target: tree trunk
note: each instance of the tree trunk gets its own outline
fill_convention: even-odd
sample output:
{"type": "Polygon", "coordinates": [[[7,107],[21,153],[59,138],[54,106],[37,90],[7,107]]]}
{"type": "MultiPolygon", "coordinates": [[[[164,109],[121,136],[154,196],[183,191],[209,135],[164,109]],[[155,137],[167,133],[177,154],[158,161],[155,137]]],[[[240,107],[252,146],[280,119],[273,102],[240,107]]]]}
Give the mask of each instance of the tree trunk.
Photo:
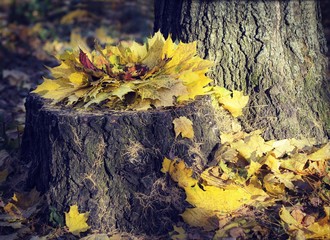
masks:
{"type": "Polygon", "coordinates": [[[188,164],[197,168],[205,167],[207,157],[219,141],[219,132],[214,112],[209,99],[204,98],[185,106],[169,109],[142,111],[80,111],[51,105],[45,100],[32,93],[27,99],[26,106],[27,112],[25,129],[22,145],[22,158],[27,162],[31,162],[28,183],[30,188],[36,186],[37,190],[46,194],[49,206],[53,206],[61,212],[67,211],[70,205],[78,204],[80,211],[90,211],[89,224],[95,229],[104,232],[117,228],[128,232],[153,234],[157,235],[168,232],[179,217],[178,214],[184,210],[184,193],[176,187],[172,187],[161,172],[162,162],[165,156],[170,157],[177,156],[185,160],[188,164]],[[195,135],[192,140],[175,136],[172,121],[181,116],[185,116],[192,121],[195,135]]]}
{"type": "Polygon", "coordinates": [[[174,37],[184,42],[199,40],[198,46],[200,55],[215,62],[215,66],[210,74],[216,84],[231,89],[243,90],[252,97],[242,122],[247,131],[259,128],[265,129],[264,137],[268,139],[315,137],[319,143],[327,140],[330,134],[330,84],[326,78],[327,60],[325,56],[326,46],[320,19],[320,13],[319,4],[315,1],[290,0],[286,1],[232,1],[156,0],[155,5],[155,31],[161,30],[164,35],[170,34],[174,37]]]}

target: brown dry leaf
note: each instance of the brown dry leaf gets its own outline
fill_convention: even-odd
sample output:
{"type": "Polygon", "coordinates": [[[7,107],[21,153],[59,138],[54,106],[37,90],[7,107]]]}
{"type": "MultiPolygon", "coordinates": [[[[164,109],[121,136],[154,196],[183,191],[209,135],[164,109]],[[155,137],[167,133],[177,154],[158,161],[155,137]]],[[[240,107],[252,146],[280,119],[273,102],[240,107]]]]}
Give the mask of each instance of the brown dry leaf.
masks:
{"type": "MultiPolygon", "coordinates": [[[[280,213],[280,217],[282,221],[282,224],[286,231],[292,236],[293,236],[297,235],[297,231],[301,233],[298,234],[303,238],[301,239],[328,239],[330,236],[330,223],[329,219],[330,207],[325,206],[324,209],[326,213],[326,216],[322,218],[317,221],[313,222],[314,219],[310,218],[310,222],[307,224],[303,224],[295,219],[294,215],[296,215],[294,211],[291,212],[283,206],[282,207],[280,213]]],[[[299,219],[300,221],[300,216],[299,219]]]]}
{"type": "Polygon", "coordinates": [[[217,163],[221,162],[222,161],[227,162],[231,162],[235,163],[238,159],[237,154],[238,156],[238,152],[234,149],[229,146],[229,144],[222,144],[220,148],[217,150],[216,151],[214,157],[214,162],[217,163]]]}
{"type": "Polygon", "coordinates": [[[306,215],[306,214],[299,209],[295,209],[291,211],[291,214],[294,219],[299,223],[302,223],[303,220],[306,215]]]}
{"type": "Polygon", "coordinates": [[[89,18],[93,16],[91,13],[86,10],[78,9],[75,10],[70,12],[61,18],[60,23],[65,25],[73,23],[76,20],[80,19],[89,18]]]}
{"type": "Polygon", "coordinates": [[[40,194],[35,188],[30,191],[31,192],[23,193],[15,193],[13,197],[12,198],[15,203],[15,205],[24,210],[29,208],[36,204],[40,201],[40,194]]]}
{"type": "Polygon", "coordinates": [[[185,230],[181,227],[175,226],[175,225],[173,226],[174,230],[173,231],[169,233],[169,234],[171,238],[171,240],[183,240],[187,239],[187,236],[185,230]]]}
{"type": "Polygon", "coordinates": [[[327,176],[329,172],[328,167],[328,162],[326,161],[313,161],[309,162],[309,165],[307,169],[305,169],[305,172],[311,175],[314,174],[321,177],[327,176]]]}
{"type": "Polygon", "coordinates": [[[120,236],[116,236],[119,238],[113,238],[113,236],[109,238],[107,234],[92,234],[90,235],[89,235],[80,239],[81,240],[112,240],[121,239],[120,236]]]}
{"type": "Polygon", "coordinates": [[[3,169],[5,170],[1,170],[0,173],[0,184],[6,181],[7,177],[9,174],[9,173],[8,169],[3,169]]]}
{"type": "Polygon", "coordinates": [[[212,239],[223,239],[227,238],[240,239],[247,239],[247,233],[248,233],[254,228],[258,227],[259,225],[255,220],[251,219],[237,218],[239,219],[234,219],[226,224],[226,225],[217,230],[215,235],[212,239]]]}
{"type": "Polygon", "coordinates": [[[311,215],[306,215],[308,216],[305,216],[302,223],[304,227],[307,227],[314,223],[316,219],[315,218],[315,217],[311,215]]]}
{"type": "Polygon", "coordinates": [[[203,229],[207,231],[211,231],[216,229],[219,228],[219,221],[217,216],[215,212],[211,210],[200,208],[187,208],[184,213],[180,214],[185,222],[192,226],[198,227],[202,227],[203,229]]]}
{"type": "Polygon", "coordinates": [[[225,185],[225,181],[221,178],[221,175],[219,167],[215,166],[216,167],[212,167],[208,168],[202,172],[200,177],[203,181],[203,184],[208,185],[210,185],[218,187],[222,187],[225,185]]]}
{"type": "Polygon", "coordinates": [[[173,120],[174,128],[174,130],[177,138],[181,133],[182,138],[186,137],[187,138],[192,139],[194,138],[194,134],[193,125],[192,121],[190,120],[186,117],[180,117],[173,120]]]}
{"type": "Polygon", "coordinates": [[[17,217],[18,218],[22,218],[22,213],[18,207],[14,204],[10,202],[3,208],[5,212],[9,214],[11,216],[17,217]]]}

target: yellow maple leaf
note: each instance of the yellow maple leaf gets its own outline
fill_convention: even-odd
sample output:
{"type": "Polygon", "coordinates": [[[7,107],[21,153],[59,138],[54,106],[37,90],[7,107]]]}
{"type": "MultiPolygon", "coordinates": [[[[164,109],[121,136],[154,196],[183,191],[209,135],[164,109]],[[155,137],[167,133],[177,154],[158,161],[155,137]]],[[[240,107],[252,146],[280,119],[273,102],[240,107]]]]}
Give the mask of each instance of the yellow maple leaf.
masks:
{"type": "Polygon", "coordinates": [[[330,207],[328,206],[324,206],[324,208],[326,215],[325,217],[320,219],[316,222],[312,223],[311,225],[307,227],[307,230],[310,231],[306,233],[306,237],[310,239],[329,239],[330,237],[330,220],[329,222],[330,214],[330,207]]]}
{"type": "Polygon", "coordinates": [[[79,236],[80,233],[83,232],[87,231],[90,227],[87,223],[86,221],[87,221],[89,213],[79,213],[77,205],[71,205],[70,208],[69,212],[65,212],[65,219],[66,225],[69,229],[69,233],[70,232],[75,235],[79,236]]]}
{"type": "Polygon", "coordinates": [[[300,139],[298,140],[294,138],[290,139],[284,139],[276,141],[273,142],[273,148],[274,146],[273,153],[276,158],[280,158],[284,156],[286,154],[291,155],[307,146],[311,146],[316,143],[315,139],[311,138],[300,139]]]}
{"type": "Polygon", "coordinates": [[[288,139],[290,140],[290,144],[294,146],[299,150],[301,150],[305,147],[308,146],[312,146],[316,144],[317,142],[315,138],[305,138],[299,139],[291,138],[293,139],[288,139]]]}
{"type": "Polygon", "coordinates": [[[281,161],[272,155],[268,155],[265,160],[264,164],[268,166],[273,173],[280,173],[280,169],[279,169],[281,165],[281,161]]]}
{"type": "Polygon", "coordinates": [[[279,173],[274,173],[274,176],[278,179],[280,183],[282,183],[289,189],[294,190],[293,180],[294,181],[301,180],[301,176],[296,174],[292,172],[283,172],[279,173]]]}
{"type": "Polygon", "coordinates": [[[102,43],[107,44],[112,44],[114,41],[114,39],[110,36],[107,34],[107,29],[104,27],[100,27],[95,30],[95,35],[98,40],[102,43]]]}
{"type": "Polygon", "coordinates": [[[162,167],[161,172],[165,173],[169,172],[172,164],[173,163],[176,161],[173,161],[165,157],[162,163],[162,167]]]}
{"type": "Polygon", "coordinates": [[[221,132],[221,142],[222,144],[227,143],[232,143],[239,140],[244,138],[244,137],[248,136],[248,134],[241,131],[234,133],[233,132],[229,132],[227,133],[221,132]]]}
{"type": "Polygon", "coordinates": [[[178,96],[178,102],[181,102],[189,100],[194,98],[199,95],[204,95],[208,93],[207,88],[204,87],[212,81],[209,78],[202,74],[202,75],[197,72],[194,72],[190,70],[186,71],[180,75],[180,79],[187,88],[187,93],[185,94],[183,93],[178,96]]]}
{"type": "Polygon", "coordinates": [[[173,120],[174,128],[174,130],[177,138],[181,133],[181,135],[184,139],[184,137],[191,139],[193,139],[194,135],[193,125],[192,121],[187,118],[182,116],[173,120]]]}
{"type": "Polygon", "coordinates": [[[262,166],[263,165],[258,162],[251,160],[250,163],[249,167],[248,165],[247,178],[249,178],[257,172],[259,171],[259,170],[262,166]]]}
{"type": "Polygon", "coordinates": [[[300,223],[290,214],[289,210],[282,206],[281,211],[280,209],[280,214],[279,214],[282,221],[282,225],[285,225],[285,229],[286,228],[290,231],[297,230],[301,228],[302,227],[300,223]]]}
{"type": "Polygon", "coordinates": [[[148,51],[146,55],[142,61],[143,64],[147,65],[151,69],[155,67],[161,60],[162,53],[165,40],[163,36],[160,32],[155,33],[153,37],[148,39],[148,51]]]}
{"type": "Polygon", "coordinates": [[[68,77],[68,79],[73,85],[80,86],[84,84],[87,84],[87,78],[86,74],[85,74],[81,72],[73,72],[75,73],[71,73],[68,77]]]}
{"type": "MultiPolygon", "coordinates": [[[[64,76],[68,76],[76,71],[70,64],[63,61],[58,66],[51,68],[48,67],[48,68],[51,72],[53,78],[55,79],[62,78],[64,76]]],[[[67,58],[66,56],[65,59],[67,58]]],[[[69,54],[68,56],[70,56],[69,54]]]]}
{"type": "Polygon", "coordinates": [[[216,86],[217,87],[213,87],[213,93],[218,101],[223,107],[223,108],[227,110],[235,117],[241,116],[243,114],[242,110],[247,104],[249,100],[249,96],[244,96],[242,92],[234,90],[232,92],[222,87],[216,86]]]}
{"type": "Polygon", "coordinates": [[[281,197],[285,192],[285,185],[278,180],[275,175],[271,174],[267,174],[264,178],[263,180],[263,184],[268,193],[269,193],[274,196],[281,197]]]}
{"type": "Polygon", "coordinates": [[[236,185],[228,185],[224,188],[222,188],[211,186],[203,186],[203,188],[196,184],[195,186],[185,188],[186,193],[187,197],[186,199],[189,203],[198,208],[202,208],[208,210],[216,211],[224,213],[228,213],[238,209],[248,202],[250,201],[250,196],[245,190],[245,189],[236,185]]]}
{"type": "Polygon", "coordinates": [[[167,158],[164,158],[163,162],[163,166],[161,170],[164,173],[169,173],[172,179],[176,182],[177,182],[180,187],[192,186],[196,184],[197,180],[192,177],[193,172],[192,169],[186,167],[184,161],[180,160],[171,160],[167,158]]]}
{"type": "Polygon", "coordinates": [[[327,144],[320,149],[313,153],[307,156],[309,160],[315,161],[330,160],[330,142],[327,143],[327,144]]]}
{"type": "Polygon", "coordinates": [[[280,161],[280,165],[281,167],[297,173],[298,174],[306,174],[306,172],[304,170],[306,164],[308,160],[307,154],[303,153],[298,153],[291,156],[292,157],[280,161]]]}
{"type": "Polygon", "coordinates": [[[285,154],[291,152],[295,149],[295,146],[291,145],[290,140],[288,139],[282,139],[284,140],[275,141],[272,146],[274,147],[274,148],[273,152],[276,158],[280,158],[281,157],[285,154]]]}
{"type": "Polygon", "coordinates": [[[188,168],[185,167],[185,164],[183,160],[173,164],[174,167],[171,169],[170,174],[173,180],[177,182],[180,187],[194,186],[197,182],[197,180],[192,177],[193,172],[192,169],[188,168]]]}
{"type": "MultiPolygon", "coordinates": [[[[134,92],[134,84],[129,82],[127,83],[125,83],[121,85],[113,91],[112,90],[112,95],[115,96],[120,97],[118,98],[123,99],[126,94],[130,92],[134,92]]],[[[107,95],[106,99],[109,95],[107,94],[106,97],[107,95]]]]}
{"type": "Polygon", "coordinates": [[[214,218],[217,216],[230,213],[236,211],[245,205],[251,205],[258,206],[257,202],[265,202],[265,199],[269,196],[261,189],[259,189],[251,185],[244,187],[234,184],[230,184],[223,188],[212,186],[203,186],[202,188],[197,184],[193,186],[184,188],[187,196],[186,201],[196,208],[188,208],[182,215],[184,221],[193,226],[202,227],[206,230],[212,230],[218,225],[214,225],[214,218]]]}
{"type": "MultiPolygon", "coordinates": [[[[197,180],[191,177],[193,172],[192,169],[186,167],[183,161],[178,162],[176,161],[173,162],[168,159],[164,159],[162,171],[164,172],[168,172],[174,181],[178,182],[178,185],[184,189],[186,194],[186,201],[190,203],[194,208],[189,208],[182,214],[183,220],[193,226],[202,227],[207,230],[212,229],[218,225],[210,225],[210,224],[218,214],[226,214],[237,210],[245,205],[258,205],[257,202],[262,202],[264,205],[265,199],[269,197],[257,184],[241,185],[233,183],[226,185],[218,186],[220,185],[215,186],[202,184],[197,184],[197,180]]],[[[211,173],[209,168],[202,173],[203,177],[207,179],[207,175],[211,173]]],[[[210,181],[207,183],[215,183],[215,181],[210,181]]]]}
{"type": "Polygon", "coordinates": [[[249,159],[250,158],[252,153],[255,153],[256,157],[261,157],[265,153],[273,149],[272,145],[272,141],[265,142],[263,138],[260,136],[261,132],[260,130],[256,130],[245,136],[245,138],[237,141],[230,144],[232,148],[236,149],[245,159],[249,159]]]}
{"type": "Polygon", "coordinates": [[[34,91],[31,92],[36,93],[42,94],[45,90],[46,92],[53,91],[54,91],[58,89],[61,85],[55,80],[47,79],[45,77],[43,84],[39,85],[34,91]]]}
{"type": "Polygon", "coordinates": [[[165,39],[164,45],[162,51],[162,59],[168,58],[172,58],[173,54],[174,53],[177,46],[177,45],[174,44],[172,40],[170,34],[166,40],[165,39]]]}

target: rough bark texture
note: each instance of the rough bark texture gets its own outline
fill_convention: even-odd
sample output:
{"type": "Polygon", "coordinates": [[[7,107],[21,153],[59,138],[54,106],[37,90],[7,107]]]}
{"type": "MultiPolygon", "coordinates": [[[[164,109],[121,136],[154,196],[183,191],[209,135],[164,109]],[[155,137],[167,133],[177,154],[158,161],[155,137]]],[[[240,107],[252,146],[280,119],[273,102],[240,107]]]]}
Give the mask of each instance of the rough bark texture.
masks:
{"type": "Polygon", "coordinates": [[[173,37],[186,42],[198,40],[199,53],[203,57],[215,61],[215,66],[210,75],[218,85],[233,89],[243,90],[252,97],[245,117],[242,122],[246,130],[261,128],[265,129],[265,134],[266,139],[296,137],[316,137],[319,142],[323,142],[328,139],[330,132],[330,85],[325,76],[327,65],[327,60],[325,56],[326,46],[320,19],[319,4],[315,1],[292,0],[284,1],[227,1],[221,0],[206,1],[184,0],[156,0],[155,5],[155,31],[161,30],[165,35],[171,33],[173,37]]]}
{"type": "Polygon", "coordinates": [[[171,109],[133,112],[129,111],[123,112],[99,111],[87,112],[53,106],[43,99],[33,94],[27,98],[26,106],[27,112],[25,129],[22,146],[22,157],[27,162],[31,162],[28,183],[30,188],[36,186],[39,191],[46,193],[48,204],[61,212],[66,211],[70,205],[78,204],[80,211],[90,211],[89,223],[93,228],[103,232],[112,230],[116,228],[129,232],[153,234],[161,234],[169,231],[173,223],[179,218],[178,214],[183,211],[184,193],[176,187],[172,187],[160,171],[164,156],[172,157],[177,156],[183,159],[190,165],[198,169],[205,166],[208,156],[214,147],[219,141],[219,132],[213,108],[209,104],[209,99],[204,98],[188,105],[171,109]],[[185,116],[193,121],[195,135],[194,140],[175,138],[172,120],[181,116],[185,116]]]}

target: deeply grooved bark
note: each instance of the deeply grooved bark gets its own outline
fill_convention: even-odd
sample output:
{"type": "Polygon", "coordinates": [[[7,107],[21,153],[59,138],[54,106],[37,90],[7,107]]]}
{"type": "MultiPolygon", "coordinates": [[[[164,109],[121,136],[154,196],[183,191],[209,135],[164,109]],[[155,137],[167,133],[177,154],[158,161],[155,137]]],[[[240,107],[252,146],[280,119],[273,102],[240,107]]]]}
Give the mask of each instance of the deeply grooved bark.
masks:
{"type": "Polygon", "coordinates": [[[325,42],[320,19],[319,6],[316,1],[298,1],[294,0],[284,1],[193,1],[183,0],[175,9],[176,14],[172,15],[171,8],[159,9],[159,5],[165,4],[173,6],[176,0],[157,0],[155,4],[155,9],[158,13],[155,18],[155,30],[160,30],[166,35],[175,31],[173,35],[185,42],[199,40],[198,48],[200,55],[215,62],[215,66],[209,74],[216,84],[231,89],[242,90],[251,95],[251,100],[246,112],[246,117],[241,120],[247,132],[259,128],[265,129],[264,137],[268,139],[315,137],[319,143],[327,141],[330,133],[330,84],[325,77],[327,62],[325,55],[325,42]],[[181,20],[168,22],[165,16],[170,16],[181,20]],[[180,8],[180,15],[177,8],[180,8]]]}
{"type": "MultiPolygon", "coordinates": [[[[214,147],[219,141],[219,129],[214,110],[211,106],[209,98],[203,98],[195,102],[177,108],[135,112],[131,111],[118,112],[114,111],[78,111],[51,105],[47,101],[33,94],[27,98],[26,106],[27,110],[26,125],[22,146],[22,157],[26,162],[30,162],[28,187],[36,187],[38,191],[45,193],[49,205],[54,207],[61,212],[67,211],[70,205],[78,204],[80,211],[90,211],[89,224],[95,229],[102,231],[110,231],[116,228],[129,232],[153,234],[157,235],[167,233],[178,219],[179,215],[184,209],[184,193],[167,180],[165,176],[160,171],[164,157],[181,157],[188,164],[194,168],[202,169],[207,163],[207,158],[214,147]],[[179,116],[185,116],[193,122],[195,136],[193,140],[176,138],[172,121],[179,116]]],[[[224,131],[229,128],[228,123],[224,123],[224,131]]]]}

